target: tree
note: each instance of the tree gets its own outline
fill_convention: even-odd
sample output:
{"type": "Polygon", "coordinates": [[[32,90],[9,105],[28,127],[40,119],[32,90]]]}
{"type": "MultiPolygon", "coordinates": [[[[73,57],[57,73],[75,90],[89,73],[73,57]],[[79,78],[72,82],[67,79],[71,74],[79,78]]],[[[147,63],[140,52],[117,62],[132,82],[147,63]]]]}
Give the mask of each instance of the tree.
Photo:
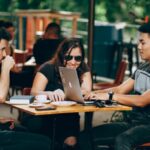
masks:
{"type": "MultiPolygon", "coordinates": [[[[150,3],[150,1],[144,0],[95,0],[95,18],[98,20],[103,21],[114,22],[118,22],[123,21],[131,23],[133,22],[132,18],[130,16],[130,11],[132,10],[138,16],[136,17],[142,18],[147,15],[149,15],[150,3]]],[[[50,9],[60,11],[66,11],[79,12],[81,13],[81,17],[86,18],[88,18],[88,4],[89,0],[6,0],[8,1],[0,0],[0,7],[1,11],[7,11],[12,12],[16,10],[17,9],[50,9]]]]}

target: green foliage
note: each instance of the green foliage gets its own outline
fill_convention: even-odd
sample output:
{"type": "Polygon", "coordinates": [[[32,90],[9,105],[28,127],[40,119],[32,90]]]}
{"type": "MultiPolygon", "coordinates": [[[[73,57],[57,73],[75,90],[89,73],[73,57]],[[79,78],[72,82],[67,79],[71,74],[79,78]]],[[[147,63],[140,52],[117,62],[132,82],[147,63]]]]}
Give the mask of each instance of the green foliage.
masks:
{"type": "MultiPolygon", "coordinates": [[[[149,15],[150,5],[150,1],[146,0],[95,0],[95,18],[98,20],[102,21],[115,22],[124,21],[129,22],[133,22],[132,18],[129,16],[129,12],[131,11],[135,13],[138,17],[142,18],[147,15],[149,15]]],[[[60,11],[65,11],[80,12],[82,17],[87,18],[88,18],[89,10],[89,1],[91,0],[0,0],[0,11],[5,11],[12,12],[16,10],[17,9],[50,9],[60,11]]]]}
{"type": "Polygon", "coordinates": [[[11,1],[13,0],[0,0],[0,11],[5,12],[7,12],[10,5],[11,5],[11,1]]]}
{"type": "Polygon", "coordinates": [[[106,16],[106,12],[107,12],[105,8],[105,3],[103,2],[101,3],[96,5],[95,7],[95,11],[96,15],[95,13],[95,19],[98,20],[104,21],[108,21],[106,16]]]}

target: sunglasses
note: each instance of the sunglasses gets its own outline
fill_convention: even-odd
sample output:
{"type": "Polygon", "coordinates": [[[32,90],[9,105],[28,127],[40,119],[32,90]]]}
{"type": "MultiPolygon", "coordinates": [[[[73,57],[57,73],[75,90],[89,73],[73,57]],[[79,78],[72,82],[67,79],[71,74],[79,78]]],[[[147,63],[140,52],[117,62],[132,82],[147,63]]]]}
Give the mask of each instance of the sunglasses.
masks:
{"type": "Polygon", "coordinates": [[[75,61],[81,62],[80,61],[82,60],[82,56],[75,56],[67,55],[63,58],[67,61],[69,61],[73,59],[74,57],[75,61]]]}

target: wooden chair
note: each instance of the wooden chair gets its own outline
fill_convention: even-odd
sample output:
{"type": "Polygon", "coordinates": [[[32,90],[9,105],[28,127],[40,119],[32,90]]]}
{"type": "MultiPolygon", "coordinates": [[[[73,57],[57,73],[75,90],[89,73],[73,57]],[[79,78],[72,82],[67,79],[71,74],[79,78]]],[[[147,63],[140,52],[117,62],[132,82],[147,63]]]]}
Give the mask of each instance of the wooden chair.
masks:
{"type": "Polygon", "coordinates": [[[15,50],[13,54],[13,58],[14,58],[16,64],[20,64],[24,65],[25,61],[26,63],[27,55],[27,51],[20,51],[22,50],[18,51],[20,50],[15,50]]]}
{"type": "Polygon", "coordinates": [[[150,148],[150,142],[146,142],[148,143],[145,143],[136,147],[134,150],[149,150],[150,148]]]}
{"type": "MultiPolygon", "coordinates": [[[[25,87],[27,88],[23,88],[22,93],[22,95],[30,95],[31,93],[31,88],[29,87],[25,87]]],[[[17,113],[19,114],[18,117],[18,121],[21,121],[22,119],[21,120],[23,113],[24,112],[20,111],[17,113]]]]}
{"type": "Polygon", "coordinates": [[[18,92],[22,91],[23,88],[27,86],[29,86],[28,81],[32,82],[34,76],[32,74],[33,71],[32,71],[34,68],[33,69],[25,66],[25,63],[28,57],[28,52],[26,51],[19,50],[15,49],[13,55],[13,57],[15,61],[16,67],[14,68],[14,72],[12,72],[11,76],[11,80],[10,84],[12,91],[10,95],[18,94],[18,92]],[[24,79],[26,80],[22,80],[22,78],[24,79]],[[19,70],[21,71],[16,71],[19,70]]]}
{"type": "Polygon", "coordinates": [[[114,82],[110,83],[111,82],[104,82],[94,83],[93,86],[93,90],[99,90],[113,87],[118,85],[122,83],[124,79],[125,73],[127,66],[127,62],[124,60],[122,60],[119,65],[116,75],[114,82]]]}
{"type": "Polygon", "coordinates": [[[31,88],[29,87],[27,87],[23,89],[22,92],[23,95],[30,95],[31,93],[31,88]]]}

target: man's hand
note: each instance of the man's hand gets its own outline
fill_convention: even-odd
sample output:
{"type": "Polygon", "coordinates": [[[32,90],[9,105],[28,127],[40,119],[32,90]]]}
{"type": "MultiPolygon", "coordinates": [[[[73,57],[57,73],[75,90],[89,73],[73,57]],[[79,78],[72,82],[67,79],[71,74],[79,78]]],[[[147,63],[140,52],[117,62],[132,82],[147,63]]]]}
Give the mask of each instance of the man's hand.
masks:
{"type": "Polygon", "coordinates": [[[23,67],[20,67],[15,64],[11,70],[12,72],[19,73],[21,72],[23,67]]]}
{"type": "Polygon", "coordinates": [[[1,119],[0,117],[0,122],[1,124],[10,123],[10,124],[9,128],[12,129],[14,128],[14,119],[12,118],[8,118],[2,117],[1,119]]]}
{"type": "Polygon", "coordinates": [[[89,99],[94,99],[99,100],[97,99],[102,100],[108,100],[109,98],[109,97],[108,93],[100,93],[96,94],[93,92],[91,92],[87,94],[83,97],[88,100],[89,99]]]}
{"type": "Polygon", "coordinates": [[[3,68],[6,72],[8,70],[9,72],[10,70],[14,65],[15,63],[13,57],[7,55],[2,61],[2,70],[3,68]]]}
{"type": "Polygon", "coordinates": [[[0,119],[0,123],[5,124],[3,123],[12,122],[13,121],[14,123],[14,119],[12,118],[1,117],[0,119]]]}
{"type": "Polygon", "coordinates": [[[84,99],[89,100],[94,99],[98,99],[98,95],[93,92],[89,92],[84,95],[84,99]]]}

